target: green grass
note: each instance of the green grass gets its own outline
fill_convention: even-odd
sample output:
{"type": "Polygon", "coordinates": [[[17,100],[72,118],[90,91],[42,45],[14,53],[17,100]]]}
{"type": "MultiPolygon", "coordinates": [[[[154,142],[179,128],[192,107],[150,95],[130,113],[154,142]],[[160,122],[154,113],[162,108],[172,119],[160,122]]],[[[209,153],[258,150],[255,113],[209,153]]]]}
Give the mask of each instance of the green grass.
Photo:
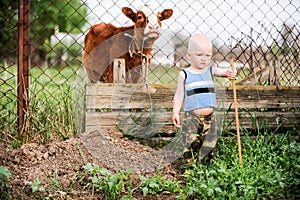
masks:
{"type": "Polygon", "coordinates": [[[169,66],[163,67],[159,67],[159,66],[157,67],[151,67],[149,71],[148,80],[149,83],[160,84],[176,84],[179,71],[179,69],[174,67],[169,66]]]}
{"type": "Polygon", "coordinates": [[[77,129],[80,123],[83,105],[83,92],[84,82],[77,73],[79,69],[78,67],[54,68],[49,68],[45,69],[41,68],[30,68],[28,110],[25,114],[25,123],[23,128],[24,132],[23,136],[18,135],[17,126],[17,71],[16,67],[10,67],[5,75],[1,73],[0,82],[1,87],[0,92],[1,117],[0,115],[0,140],[5,141],[9,141],[13,144],[28,142],[33,141],[41,143],[47,143],[56,140],[62,140],[72,137],[78,131],[77,129]]]}

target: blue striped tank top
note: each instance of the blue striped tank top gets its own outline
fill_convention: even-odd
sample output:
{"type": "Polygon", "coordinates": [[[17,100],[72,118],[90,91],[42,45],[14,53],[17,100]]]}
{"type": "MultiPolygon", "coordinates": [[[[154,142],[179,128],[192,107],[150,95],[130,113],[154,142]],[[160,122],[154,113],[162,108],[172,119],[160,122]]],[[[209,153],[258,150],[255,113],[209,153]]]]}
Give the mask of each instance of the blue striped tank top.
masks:
{"type": "Polygon", "coordinates": [[[214,87],[214,83],[212,73],[212,67],[208,66],[204,72],[198,73],[191,72],[188,68],[182,70],[184,71],[186,76],[185,81],[185,102],[184,111],[189,111],[194,110],[200,108],[208,108],[210,107],[215,108],[216,106],[216,97],[214,87]]]}

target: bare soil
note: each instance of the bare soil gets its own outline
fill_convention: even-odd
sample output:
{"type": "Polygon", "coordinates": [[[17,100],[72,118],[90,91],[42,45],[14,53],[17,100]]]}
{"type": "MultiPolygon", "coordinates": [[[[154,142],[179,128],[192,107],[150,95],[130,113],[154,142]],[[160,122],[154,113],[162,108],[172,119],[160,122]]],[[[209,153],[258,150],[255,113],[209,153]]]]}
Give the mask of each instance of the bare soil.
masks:
{"type": "MultiPolygon", "coordinates": [[[[0,165],[7,167],[14,176],[9,183],[11,186],[10,192],[13,199],[41,199],[51,194],[52,198],[63,199],[105,199],[102,194],[96,193],[92,194],[90,190],[83,189],[84,185],[79,182],[79,174],[82,173],[83,169],[88,163],[97,165],[101,168],[103,167],[108,169],[114,174],[117,170],[132,171],[133,175],[133,188],[140,184],[139,175],[150,176],[154,174],[159,167],[163,168],[161,173],[167,178],[178,178],[180,173],[179,169],[173,164],[167,162],[162,164],[160,161],[162,156],[161,152],[148,146],[145,146],[136,141],[129,140],[123,137],[122,134],[111,129],[108,129],[103,132],[96,131],[88,134],[83,134],[78,137],[59,142],[53,142],[49,144],[43,145],[35,143],[25,144],[18,149],[14,149],[9,145],[0,142],[0,165]],[[32,192],[31,183],[37,179],[40,181],[39,187],[45,188],[44,192],[32,192]],[[51,178],[59,183],[55,186],[55,182],[51,182],[51,178]]],[[[174,199],[177,194],[165,194],[151,195],[143,196],[140,190],[135,190],[133,196],[138,199],[174,199]]],[[[172,157],[172,161],[176,160],[172,157]]]]}

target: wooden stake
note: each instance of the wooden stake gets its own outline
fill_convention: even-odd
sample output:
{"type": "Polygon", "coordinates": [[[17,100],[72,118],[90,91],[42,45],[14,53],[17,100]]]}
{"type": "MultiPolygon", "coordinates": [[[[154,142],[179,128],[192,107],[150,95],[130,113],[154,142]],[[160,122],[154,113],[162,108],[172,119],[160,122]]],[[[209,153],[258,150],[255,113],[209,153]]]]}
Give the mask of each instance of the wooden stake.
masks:
{"type": "Polygon", "coordinates": [[[113,82],[116,83],[124,83],[126,82],[125,78],[126,80],[125,65],[125,59],[124,59],[120,58],[122,59],[114,59],[113,66],[113,82]]]}
{"type": "MultiPolygon", "coordinates": [[[[242,163],[242,150],[240,138],[240,131],[239,131],[240,129],[238,113],[238,105],[236,91],[236,87],[235,80],[232,80],[233,93],[234,97],[234,107],[235,111],[236,127],[237,133],[238,147],[239,161],[241,165],[242,163]]],[[[232,71],[236,70],[234,69],[234,65],[233,58],[231,58],[230,63],[232,71]]]]}

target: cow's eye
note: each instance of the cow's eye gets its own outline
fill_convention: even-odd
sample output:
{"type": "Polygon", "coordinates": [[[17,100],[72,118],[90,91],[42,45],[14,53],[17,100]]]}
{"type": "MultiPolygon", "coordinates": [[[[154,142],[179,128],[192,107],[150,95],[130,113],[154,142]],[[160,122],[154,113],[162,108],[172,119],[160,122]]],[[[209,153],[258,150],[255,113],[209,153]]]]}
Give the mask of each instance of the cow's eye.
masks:
{"type": "Polygon", "coordinates": [[[138,15],[137,19],[140,20],[143,18],[142,15],[138,15]]]}

